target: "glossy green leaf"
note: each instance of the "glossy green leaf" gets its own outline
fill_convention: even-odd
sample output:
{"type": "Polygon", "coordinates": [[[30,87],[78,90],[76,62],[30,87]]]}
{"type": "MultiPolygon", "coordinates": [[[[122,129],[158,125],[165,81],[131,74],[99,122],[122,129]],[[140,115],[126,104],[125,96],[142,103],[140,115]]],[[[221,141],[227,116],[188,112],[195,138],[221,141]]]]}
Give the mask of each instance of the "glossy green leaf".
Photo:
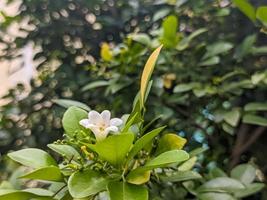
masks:
{"type": "Polygon", "coordinates": [[[169,133],[170,134],[165,134],[159,139],[158,146],[156,150],[155,154],[158,155],[164,152],[172,150],[177,149],[179,150],[183,148],[187,141],[187,140],[175,134],[169,133]]]}
{"type": "Polygon", "coordinates": [[[107,86],[111,83],[109,81],[101,80],[99,81],[92,82],[86,85],[82,88],[82,91],[85,91],[100,87],[107,86]]]}
{"type": "Polygon", "coordinates": [[[265,186],[265,184],[263,183],[251,183],[253,184],[246,185],[246,188],[241,190],[235,191],[235,193],[234,193],[237,198],[242,198],[247,197],[253,194],[257,193],[262,190],[265,186]]]}
{"type": "Polygon", "coordinates": [[[32,189],[20,190],[22,191],[12,190],[0,190],[0,199],[3,200],[29,200],[33,199],[44,200],[53,200],[53,198],[51,197],[53,194],[52,192],[39,188],[30,188],[32,189]]]}
{"type": "Polygon", "coordinates": [[[166,175],[164,176],[160,176],[160,179],[165,182],[178,182],[191,180],[200,179],[203,177],[198,173],[193,171],[180,171],[172,173],[167,176],[166,175]]]}
{"type": "Polygon", "coordinates": [[[154,50],[153,52],[148,59],[145,65],[141,78],[140,98],[140,102],[142,107],[144,106],[146,92],[149,81],[153,71],[162,46],[161,46],[154,50]]]}
{"type": "Polygon", "coordinates": [[[157,168],[162,167],[166,167],[171,164],[182,162],[189,159],[189,156],[185,151],[181,150],[171,150],[173,151],[168,151],[161,154],[155,158],[147,162],[144,166],[140,167],[137,168],[131,171],[128,176],[133,176],[136,174],[140,174],[143,172],[151,170],[157,168]]]}
{"type": "Polygon", "coordinates": [[[178,84],[180,85],[176,85],[173,90],[174,93],[178,93],[185,92],[192,90],[194,87],[194,85],[190,84],[178,84]]]}
{"type": "Polygon", "coordinates": [[[267,119],[260,116],[249,114],[247,114],[243,116],[243,123],[251,124],[256,125],[263,126],[267,126],[267,119]]]}
{"type": "Polygon", "coordinates": [[[69,191],[72,197],[77,198],[82,198],[97,194],[98,193],[105,190],[108,183],[108,179],[107,179],[99,173],[98,172],[87,169],[88,170],[80,171],[76,172],[71,175],[68,181],[68,185],[69,191]]]}
{"type": "Polygon", "coordinates": [[[87,118],[88,118],[87,112],[80,108],[72,106],[73,107],[68,108],[66,112],[64,113],[62,121],[63,127],[67,135],[71,137],[75,134],[76,131],[80,131],[85,129],[79,124],[80,120],[87,118]]]}
{"type": "Polygon", "coordinates": [[[256,15],[257,19],[258,19],[263,22],[266,26],[267,24],[267,6],[261,6],[257,8],[256,15]]]}
{"type": "Polygon", "coordinates": [[[57,99],[53,100],[53,102],[63,107],[68,108],[72,106],[75,106],[83,109],[87,111],[90,111],[91,110],[90,107],[85,104],[78,101],[71,100],[67,99],[57,99]]]}
{"type": "Polygon", "coordinates": [[[206,193],[200,193],[198,196],[199,200],[235,200],[237,199],[232,196],[232,195],[225,193],[221,193],[210,192],[206,193]]]}
{"type": "Polygon", "coordinates": [[[150,179],[150,172],[151,174],[150,170],[146,171],[133,171],[133,173],[129,173],[127,177],[126,178],[127,182],[130,183],[134,184],[139,185],[143,184],[149,181],[150,179]]]}
{"type": "Polygon", "coordinates": [[[231,173],[231,177],[239,180],[244,184],[249,184],[253,182],[256,176],[256,170],[252,165],[248,164],[243,164],[239,165],[233,169],[232,169],[231,173]]]}
{"type": "Polygon", "coordinates": [[[196,37],[203,33],[207,32],[208,30],[204,28],[200,28],[202,29],[199,29],[190,34],[189,36],[182,39],[178,44],[176,48],[177,50],[181,51],[189,47],[191,41],[196,37]]]}
{"type": "Polygon", "coordinates": [[[11,159],[23,165],[35,168],[39,168],[51,166],[57,166],[57,164],[56,162],[49,154],[42,150],[34,148],[26,148],[28,149],[24,149],[10,153],[8,155],[11,159]]]}
{"type": "Polygon", "coordinates": [[[137,33],[129,35],[130,38],[135,41],[147,46],[150,46],[151,44],[151,40],[149,36],[150,35],[148,35],[144,33],[137,33]]]}
{"type": "Polygon", "coordinates": [[[256,11],[254,7],[250,4],[248,0],[233,0],[234,4],[248,17],[251,21],[255,22],[256,20],[256,11]]]}
{"type": "Polygon", "coordinates": [[[153,159],[147,162],[145,166],[143,167],[151,169],[161,167],[167,166],[167,165],[175,163],[182,162],[189,159],[189,157],[188,153],[182,150],[173,150],[162,153],[153,159]]]}
{"type": "Polygon", "coordinates": [[[127,154],[132,146],[133,141],[134,139],[134,135],[130,133],[129,134],[125,134],[115,135],[109,137],[104,140],[98,142],[94,145],[89,145],[88,147],[95,151],[102,159],[107,161],[112,164],[117,166],[121,164],[125,161],[126,157],[127,154]]]}
{"type": "Polygon", "coordinates": [[[77,150],[73,147],[69,145],[63,144],[48,144],[47,146],[54,151],[61,155],[69,160],[73,160],[78,162],[79,161],[78,158],[81,157],[77,150]]]}
{"type": "Polygon", "coordinates": [[[265,79],[266,75],[265,73],[256,73],[252,75],[251,78],[251,82],[255,85],[259,84],[259,83],[265,79]]]}
{"type": "Polygon", "coordinates": [[[171,48],[176,46],[178,42],[177,32],[178,24],[178,18],[172,14],[165,19],[164,20],[162,24],[163,34],[162,38],[162,42],[164,46],[169,47],[171,48]]]}
{"type": "Polygon", "coordinates": [[[225,113],[224,113],[223,117],[226,122],[232,126],[235,127],[238,125],[240,118],[241,114],[239,109],[232,109],[232,110],[225,113]]]}
{"type": "Polygon", "coordinates": [[[214,178],[223,177],[228,177],[226,173],[221,169],[217,167],[213,168],[212,170],[210,170],[209,174],[209,178],[214,179],[214,178]]]}
{"type": "Polygon", "coordinates": [[[206,148],[200,147],[198,148],[197,148],[189,152],[190,157],[194,157],[195,156],[203,153],[208,150],[207,146],[206,148]]]}
{"type": "Polygon", "coordinates": [[[59,168],[54,166],[49,166],[51,167],[45,167],[37,169],[22,176],[20,178],[32,179],[39,180],[53,181],[58,182],[62,182],[63,180],[63,176],[59,168]]]}
{"type": "Polygon", "coordinates": [[[245,189],[245,186],[239,181],[238,180],[226,177],[220,177],[213,179],[205,183],[201,186],[198,189],[199,193],[200,192],[218,191],[216,190],[220,191],[233,192],[237,190],[244,189],[245,189]]]}
{"type": "Polygon", "coordinates": [[[224,53],[225,53],[232,49],[233,48],[233,44],[228,42],[217,42],[213,44],[207,46],[207,51],[205,55],[203,56],[203,60],[207,59],[208,58],[213,58],[218,55],[224,53]]]}
{"type": "Polygon", "coordinates": [[[136,141],[128,156],[128,160],[131,160],[135,155],[139,153],[140,149],[141,150],[154,138],[166,127],[164,126],[165,127],[160,127],[151,131],[148,133],[147,133],[141,137],[141,138],[136,141]]]}
{"type": "Polygon", "coordinates": [[[108,188],[110,199],[111,200],[148,200],[148,192],[146,188],[142,186],[135,185],[123,182],[110,182],[109,186],[108,184],[108,188]]]}
{"type": "Polygon", "coordinates": [[[192,169],[195,165],[197,161],[197,157],[195,156],[193,157],[192,157],[188,160],[186,161],[178,167],[178,170],[181,171],[188,171],[192,169]]]}
{"type": "Polygon", "coordinates": [[[244,110],[247,111],[267,111],[267,103],[253,102],[251,103],[249,103],[245,105],[244,110]]]}
{"type": "Polygon", "coordinates": [[[220,62],[220,58],[217,56],[213,56],[215,57],[211,57],[206,59],[199,63],[199,66],[210,66],[218,64],[220,62]]]}

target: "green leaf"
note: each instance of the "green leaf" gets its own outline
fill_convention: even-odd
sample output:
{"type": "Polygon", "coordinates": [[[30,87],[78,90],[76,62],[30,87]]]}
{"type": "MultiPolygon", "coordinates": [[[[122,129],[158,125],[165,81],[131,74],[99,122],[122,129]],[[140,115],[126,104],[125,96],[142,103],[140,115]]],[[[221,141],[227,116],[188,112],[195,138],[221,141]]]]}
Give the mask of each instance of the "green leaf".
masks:
{"type": "Polygon", "coordinates": [[[201,193],[198,195],[197,195],[199,200],[236,200],[236,198],[235,198],[229,194],[225,193],[217,193],[213,192],[210,192],[206,193],[201,193]]]}
{"type": "Polygon", "coordinates": [[[150,169],[158,168],[159,167],[163,167],[167,165],[184,161],[189,159],[189,157],[188,153],[182,150],[172,150],[163,153],[151,160],[147,162],[145,166],[143,167],[150,169]]]}
{"type": "Polygon", "coordinates": [[[26,148],[28,149],[24,149],[10,153],[8,155],[11,159],[23,165],[35,168],[39,168],[51,166],[57,166],[57,164],[56,162],[49,154],[42,150],[34,148],[26,148]]]}
{"type": "Polygon", "coordinates": [[[87,112],[80,108],[72,106],[73,107],[68,108],[66,112],[64,113],[62,121],[63,127],[65,131],[68,136],[73,137],[76,131],[80,131],[85,129],[79,124],[80,120],[87,118],[88,118],[87,112]]]}
{"type": "Polygon", "coordinates": [[[266,75],[265,73],[256,73],[252,75],[251,78],[251,82],[255,85],[256,85],[265,79],[266,75]]]}
{"type": "Polygon", "coordinates": [[[91,169],[86,169],[86,170],[73,173],[70,177],[68,181],[68,185],[69,191],[72,197],[77,198],[82,198],[87,197],[91,195],[94,195],[106,189],[108,183],[108,179],[107,179],[99,173],[95,171],[89,170],[91,169]]]}
{"type": "Polygon", "coordinates": [[[190,34],[189,36],[184,38],[180,41],[176,47],[177,50],[181,51],[189,47],[190,42],[196,37],[203,33],[207,32],[207,30],[208,29],[203,28],[199,29],[190,34]]]}
{"type": "Polygon", "coordinates": [[[247,114],[243,116],[243,121],[242,119],[243,123],[244,123],[256,125],[263,126],[267,126],[267,119],[260,116],[249,114],[247,114]]]}
{"type": "Polygon", "coordinates": [[[138,154],[140,150],[141,150],[155,137],[166,127],[164,126],[165,127],[160,127],[151,131],[148,133],[147,133],[141,137],[141,138],[136,141],[128,156],[127,160],[131,160],[134,156],[138,154]]]}
{"type": "Polygon", "coordinates": [[[265,187],[265,184],[261,183],[254,183],[247,185],[245,189],[239,190],[234,193],[237,198],[243,198],[259,192],[260,191],[265,187]]]}
{"type": "Polygon", "coordinates": [[[224,113],[223,117],[226,122],[232,126],[235,127],[238,125],[240,118],[241,114],[239,109],[234,109],[228,112],[224,113]]]}
{"type": "Polygon", "coordinates": [[[244,110],[247,111],[267,111],[267,103],[253,102],[251,103],[249,103],[245,105],[244,110]]]}
{"type": "Polygon", "coordinates": [[[151,40],[149,36],[150,35],[148,35],[144,33],[133,33],[135,34],[130,34],[129,37],[130,38],[135,41],[140,43],[146,46],[150,46],[151,44],[151,40]]]}
{"type": "Polygon", "coordinates": [[[83,109],[87,111],[90,111],[91,110],[90,107],[85,104],[78,101],[71,100],[67,99],[57,99],[53,100],[53,102],[63,107],[68,108],[72,106],[75,106],[83,109]]]}
{"type": "Polygon", "coordinates": [[[257,20],[258,18],[263,24],[267,25],[267,6],[260,6],[262,7],[258,7],[256,13],[257,20]]]}
{"type": "Polygon", "coordinates": [[[221,169],[217,167],[213,168],[209,173],[209,177],[212,179],[220,177],[228,177],[226,173],[221,169]]]}
{"type": "Polygon", "coordinates": [[[256,34],[252,34],[254,35],[250,35],[246,37],[243,41],[235,50],[235,52],[234,57],[239,61],[240,61],[246,56],[251,53],[253,45],[255,44],[256,40],[257,39],[256,34]]]}
{"type": "Polygon", "coordinates": [[[194,87],[194,85],[192,84],[178,84],[180,85],[176,85],[173,90],[174,93],[178,93],[185,92],[192,90],[194,87]]]}
{"type": "Polygon", "coordinates": [[[150,170],[146,171],[133,171],[133,173],[129,173],[127,177],[126,178],[127,182],[130,183],[134,184],[139,185],[143,184],[149,181],[150,179],[150,172],[151,174],[150,170]]]}
{"type": "Polygon", "coordinates": [[[217,56],[213,56],[215,57],[211,57],[199,63],[199,66],[209,66],[218,64],[220,62],[220,58],[217,56]]]}
{"type": "Polygon", "coordinates": [[[233,44],[228,42],[217,42],[213,44],[207,46],[207,51],[205,55],[203,56],[203,60],[207,59],[208,58],[213,58],[211,57],[216,58],[214,57],[220,54],[225,53],[232,49],[233,48],[233,44]]]}
{"type": "Polygon", "coordinates": [[[175,134],[174,134],[168,133],[170,134],[165,134],[159,139],[158,146],[156,150],[155,154],[158,155],[164,152],[172,150],[177,149],[179,150],[183,148],[187,141],[187,140],[175,134]]]}
{"type": "Polygon", "coordinates": [[[111,83],[109,81],[101,80],[99,81],[92,82],[86,85],[82,88],[82,91],[85,91],[100,87],[107,86],[111,83]]]}
{"type": "Polygon", "coordinates": [[[51,149],[64,157],[65,157],[69,160],[73,160],[77,162],[80,160],[77,158],[81,157],[77,150],[73,147],[69,145],[61,144],[48,144],[47,146],[51,149]]]}
{"type": "Polygon", "coordinates": [[[248,17],[251,21],[255,22],[256,20],[256,12],[254,7],[246,0],[233,0],[234,4],[248,17]]]}
{"type": "Polygon", "coordinates": [[[102,159],[107,161],[113,165],[117,166],[123,163],[123,162],[126,158],[126,156],[132,146],[133,141],[134,139],[134,135],[130,133],[128,134],[113,135],[103,140],[98,142],[94,145],[89,145],[88,147],[95,151],[102,159]]]}
{"type": "Polygon", "coordinates": [[[153,22],[158,21],[158,20],[163,18],[167,16],[170,12],[170,9],[166,8],[162,8],[164,9],[158,10],[153,16],[152,22],[153,20],[153,22]]]}
{"type": "Polygon", "coordinates": [[[144,107],[145,98],[146,94],[147,87],[151,76],[153,71],[158,57],[161,49],[162,47],[162,45],[155,50],[153,52],[148,59],[145,65],[141,78],[140,98],[140,102],[142,107],[144,107]]]}
{"type": "Polygon", "coordinates": [[[226,177],[219,177],[214,179],[213,179],[205,183],[197,189],[200,192],[204,192],[215,191],[219,190],[220,191],[233,192],[240,189],[244,189],[245,187],[241,182],[235,179],[230,178],[226,177]]]}
{"type": "Polygon", "coordinates": [[[200,147],[198,148],[197,148],[189,152],[190,157],[194,157],[195,156],[203,153],[209,149],[207,147],[203,148],[204,147],[200,147]]]}
{"type": "Polygon", "coordinates": [[[0,199],[3,200],[29,200],[33,199],[44,200],[53,200],[53,198],[49,196],[51,196],[54,194],[50,192],[50,191],[39,188],[30,188],[32,189],[20,190],[22,191],[12,190],[4,190],[6,189],[0,190],[0,199]]]}
{"type": "Polygon", "coordinates": [[[172,14],[165,19],[164,20],[162,24],[163,33],[162,40],[161,40],[164,46],[168,47],[166,48],[171,48],[176,46],[178,42],[177,32],[178,22],[178,18],[172,14]]]}
{"type": "Polygon", "coordinates": [[[54,193],[49,190],[41,188],[28,188],[24,190],[23,191],[32,193],[33,194],[40,196],[46,196],[48,197],[54,195],[54,193]]]}
{"type": "Polygon", "coordinates": [[[148,192],[146,188],[142,186],[135,185],[123,182],[110,182],[108,186],[109,196],[110,196],[110,200],[148,200],[148,192]]]}
{"type": "Polygon", "coordinates": [[[188,171],[192,169],[195,165],[195,164],[197,161],[197,157],[195,156],[186,161],[181,165],[178,167],[178,170],[181,171],[188,171]]]}
{"type": "Polygon", "coordinates": [[[234,168],[231,172],[231,177],[240,180],[243,184],[247,185],[253,182],[256,176],[256,170],[252,165],[248,164],[241,164],[234,168]]]}
{"type": "Polygon", "coordinates": [[[193,171],[179,171],[177,172],[172,173],[167,176],[166,175],[164,176],[160,176],[160,178],[162,181],[169,182],[178,182],[191,180],[200,179],[203,177],[198,173],[193,171]]]}
{"type": "Polygon", "coordinates": [[[53,181],[57,182],[61,182],[63,181],[63,177],[59,168],[54,166],[49,166],[51,167],[46,167],[40,168],[34,171],[28,173],[20,177],[21,178],[31,179],[42,180],[53,181]]]}
{"type": "Polygon", "coordinates": [[[161,154],[155,158],[147,162],[144,166],[136,168],[129,173],[128,176],[135,176],[136,174],[140,174],[143,172],[145,172],[153,169],[162,167],[166,167],[171,164],[182,162],[189,159],[189,156],[185,151],[181,150],[171,150],[173,151],[168,151],[161,154]]]}

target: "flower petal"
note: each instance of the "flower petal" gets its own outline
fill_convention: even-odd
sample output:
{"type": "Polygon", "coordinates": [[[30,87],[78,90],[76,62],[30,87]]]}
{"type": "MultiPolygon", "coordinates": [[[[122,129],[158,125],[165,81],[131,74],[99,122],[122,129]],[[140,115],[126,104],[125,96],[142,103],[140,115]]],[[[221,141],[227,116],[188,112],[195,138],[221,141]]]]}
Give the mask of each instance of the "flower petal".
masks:
{"type": "Polygon", "coordinates": [[[110,125],[113,126],[120,126],[123,122],[121,119],[117,118],[112,118],[110,121],[110,125]]]}
{"type": "Polygon", "coordinates": [[[106,131],[101,131],[98,126],[91,124],[89,124],[88,127],[93,133],[94,134],[97,141],[99,141],[105,139],[107,135],[105,132],[106,131]]]}
{"type": "Polygon", "coordinates": [[[118,127],[114,126],[110,126],[109,128],[108,126],[105,130],[105,132],[109,133],[110,131],[114,132],[118,132],[119,128],[118,130],[118,127]]]}
{"type": "Polygon", "coordinates": [[[83,119],[81,120],[80,120],[79,124],[84,127],[87,128],[88,128],[88,127],[90,123],[88,119],[83,119]]]}
{"type": "Polygon", "coordinates": [[[88,115],[90,125],[91,124],[97,125],[102,123],[102,118],[101,116],[97,111],[93,110],[91,111],[90,111],[88,115]]]}
{"type": "Polygon", "coordinates": [[[101,114],[101,115],[103,122],[106,126],[106,127],[109,126],[110,122],[110,118],[111,114],[110,111],[106,110],[104,110],[101,114]]]}

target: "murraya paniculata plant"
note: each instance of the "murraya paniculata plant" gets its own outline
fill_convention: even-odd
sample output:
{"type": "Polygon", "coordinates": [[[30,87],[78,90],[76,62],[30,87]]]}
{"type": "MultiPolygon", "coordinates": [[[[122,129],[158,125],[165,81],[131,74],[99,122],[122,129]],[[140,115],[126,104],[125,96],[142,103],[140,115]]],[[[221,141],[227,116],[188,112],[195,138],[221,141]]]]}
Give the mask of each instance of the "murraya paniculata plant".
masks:
{"type": "Polygon", "coordinates": [[[165,126],[157,127],[155,120],[145,124],[144,117],[147,110],[145,103],[152,84],[151,75],[162,46],[159,46],[151,55],[147,61],[141,77],[140,91],[136,96],[131,113],[120,118],[111,118],[111,111],[105,110],[100,113],[83,106],[72,106],[68,108],[63,117],[62,122],[65,132],[63,139],[47,146],[61,156],[57,160],[45,151],[35,148],[22,149],[8,154],[11,159],[27,167],[27,172],[19,178],[34,180],[36,188],[31,187],[21,190],[17,190],[10,188],[0,188],[0,200],[50,200],[54,199],[61,200],[79,200],[100,199],[123,200],[172,199],[198,199],[207,200],[218,199],[229,200],[240,199],[260,191],[265,185],[256,181],[257,170],[255,166],[248,164],[239,165],[231,171],[229,176],[222,171],[218,170],[207,175],[198,173],[196,165],[199,156],[207,149],[199,148],[189,152],[183,150],[186,140],[173,132],[164,132],[165,126]]]}

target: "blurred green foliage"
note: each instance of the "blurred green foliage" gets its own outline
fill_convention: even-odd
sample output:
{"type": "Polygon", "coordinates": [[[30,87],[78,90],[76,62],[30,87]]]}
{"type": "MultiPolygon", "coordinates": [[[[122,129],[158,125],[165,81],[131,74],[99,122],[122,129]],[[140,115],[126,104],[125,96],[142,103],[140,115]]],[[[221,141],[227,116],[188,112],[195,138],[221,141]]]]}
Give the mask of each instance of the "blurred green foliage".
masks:
{"type": "Polygon", "coordinates": [[[167,123],[172,130],[188,139],[190,149],[201,146],[211,148],[199,162],[200,170],[212,169],[217,166],[226,170],[241,162],[255,162],[266,174],[266,125],[267,56],[267,38],[264,32],[266,24],[265,8],[261,1],[225,1],[194,0],[120,1],[107,0],[103,1],[54,1],[50,0],[34,1],[23,0],[20,16],[6,20],[6,27],[13,21],[29,17],[31,23],[35,25],[35,29],[28,32],[27,38],[16,38],[15,45],[8,45],[4,58],[12,58],[14,51],[31,41],[42,47],[42,51],[36,55],[35,59],[44,58],[44,62],[38,66],[39,75],[32,83],[32,90],[27,98],[18,101],[16,97],[22,88],[13,89],[6,97],[11,99],[10,103],[1,108],[1,153],[24,146],[35,146],[44,147],[49,142],[59,137],[62,133],[60,118],[67,107],[76,103],[66,100],[74,100],[84,103],[97,110],[110,109],[117,115],[131,112],[131,104],[139,87],[137,83],[147,54],[160,44],[165,44],[153,76],[153,85],[147,103],[147,121],[155,120],[160,123],[167,123]],[[59,62],[59,67],[52,67],[53,60],[59,62]]]}

